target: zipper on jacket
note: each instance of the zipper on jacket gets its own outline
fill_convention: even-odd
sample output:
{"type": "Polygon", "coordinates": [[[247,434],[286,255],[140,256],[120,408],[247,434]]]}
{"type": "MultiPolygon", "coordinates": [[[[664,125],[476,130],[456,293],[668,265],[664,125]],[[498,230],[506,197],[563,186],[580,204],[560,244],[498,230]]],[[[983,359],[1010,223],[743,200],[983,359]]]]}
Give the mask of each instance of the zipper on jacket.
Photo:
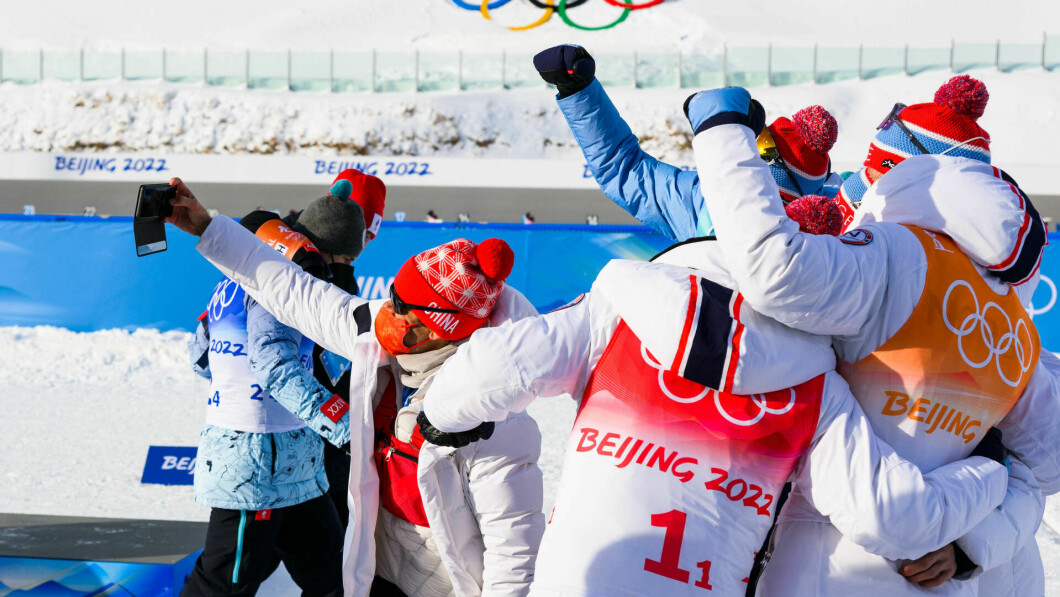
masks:
{"type": "Polygon", "coordinates": [[[277,455],[275,439],[274,434],[269,433],[272,454],[271,465],[271,474],[274,478],[276,474],[276,459],[277,455]]]}
{"type": "Polygon", "coordinates": [[[417,457],[403,452],[398,450],[392,446],[387,448],[385,459],[387,461],[389,461],[392,455],[396,454],[397,455],[405,458],[414,462],[419,462],[417,457]]]}

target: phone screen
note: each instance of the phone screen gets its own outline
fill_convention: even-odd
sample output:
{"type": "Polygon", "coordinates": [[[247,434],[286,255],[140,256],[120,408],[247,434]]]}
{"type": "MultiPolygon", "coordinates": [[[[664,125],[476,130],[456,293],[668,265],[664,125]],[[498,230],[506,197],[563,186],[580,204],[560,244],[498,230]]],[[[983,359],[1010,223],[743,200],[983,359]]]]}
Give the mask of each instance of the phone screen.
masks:
{"type": "Polygon", "coordinates": [[[169,200],[176,197],[176,187],[168,184],[154,184],[150,185],[141,185],[139,190],[133,224],[137,255],[144,256],[167,250],[167,243],[164,225],[164,219],[172,214],[173,210],[169,200]]]}

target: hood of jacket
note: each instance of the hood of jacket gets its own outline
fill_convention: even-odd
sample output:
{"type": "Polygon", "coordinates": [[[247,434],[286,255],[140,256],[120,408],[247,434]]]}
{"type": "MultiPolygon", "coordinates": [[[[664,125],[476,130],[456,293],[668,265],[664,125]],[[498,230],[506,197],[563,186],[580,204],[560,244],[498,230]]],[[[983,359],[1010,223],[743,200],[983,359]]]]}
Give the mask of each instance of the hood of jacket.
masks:
{"type": "Polygon", "coordinates": [[[1011,178],[999,169],[977,160],[949,156],[923,155],[904,160],[867,190],[849,228],[880,222],[913,225],[949,236],[967,256],[993,276],[1017,289],[1026,305],[1038,280],[1038,267],[1048,238],[1044,223],[1032,204],[1011,178]]]}

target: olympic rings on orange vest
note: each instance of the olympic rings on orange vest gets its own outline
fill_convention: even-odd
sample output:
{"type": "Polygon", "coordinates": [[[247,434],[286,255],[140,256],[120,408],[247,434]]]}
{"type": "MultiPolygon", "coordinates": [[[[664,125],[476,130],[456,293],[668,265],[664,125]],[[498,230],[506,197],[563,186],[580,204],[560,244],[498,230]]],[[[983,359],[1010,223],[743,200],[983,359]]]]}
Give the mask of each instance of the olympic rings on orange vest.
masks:
{"type": "MultiPolygon", "coordinates": [[[[524,31],[535,28],[542,25],[550,19],[554,11],[553,0],[547,0],[548,5],[544,5],[545,11],[541,18],[534,22],[527,25],[519,26],[509,26],[508,29],[514,31],[524,31]]],[[[488,20],[492,20],[489,14],[489,0],[482,0],[480,11],[484,18],[488,20]]],[[[583,2],[586,0],[580,0],[583,2]]]]}
{"type": "Polygon", "coordinates": [[[602,26],[592,27],[580,25],[569,19],[566,12],[567,4],[567,0],[559,0],[558,11],[560,17],[568,26],[585,31],[596,31],[609,29],[614,27],[623,22],[632,10],[628,7],[632,4],[632,0],[624,0],[625,6],[621,15],[614,21],[608,24],[602,26]]]}
{"type": "MultiPolygon", "coordinates": [[[[477,5],[473,5],[463,1],[464,0],[451,0],[456,6],[472,11],[480,11],[480,7],[477,5]]],[[[488,9],[495,9],[507,4],[512,0],[495,0],[489,4],[488,9]]]]}
{"type": "MultiPolygon", "coordinates": [[[[660,4],[665,0],[650,0],[647,2],[640,4],[631,4],[627,2],[623,2],[622,0],[604,0],[609,4],[613,6],[625,8],[631,10],[637,10],[649,8],[660,4]]],[[[569,8],[574,5],[567,7],[569,8]]],[[[534,2],[534,0],[529,1],[534,2]]]]}

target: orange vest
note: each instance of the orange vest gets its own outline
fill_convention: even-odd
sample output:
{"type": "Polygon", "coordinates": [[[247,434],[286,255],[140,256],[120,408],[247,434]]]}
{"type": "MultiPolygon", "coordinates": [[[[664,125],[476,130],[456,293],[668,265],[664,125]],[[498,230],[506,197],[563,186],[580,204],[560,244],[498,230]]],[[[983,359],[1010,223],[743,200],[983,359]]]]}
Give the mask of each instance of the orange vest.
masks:
{"type": "Polygon", "coordinates": [[[967,456],[989,428],[1005,416],[1021,395],[1037,364],[1040,347],[1036,329],[1013,291],[1001,297],[983,279],[968,257],[945,235],[908,226],[923,245],[928,267],[923,292],[911,315],[895,335],[873,353],[856,363],[841,363],[838,368],[873,424],[875,432],[899,453],[926,471],[967,456]]]}

